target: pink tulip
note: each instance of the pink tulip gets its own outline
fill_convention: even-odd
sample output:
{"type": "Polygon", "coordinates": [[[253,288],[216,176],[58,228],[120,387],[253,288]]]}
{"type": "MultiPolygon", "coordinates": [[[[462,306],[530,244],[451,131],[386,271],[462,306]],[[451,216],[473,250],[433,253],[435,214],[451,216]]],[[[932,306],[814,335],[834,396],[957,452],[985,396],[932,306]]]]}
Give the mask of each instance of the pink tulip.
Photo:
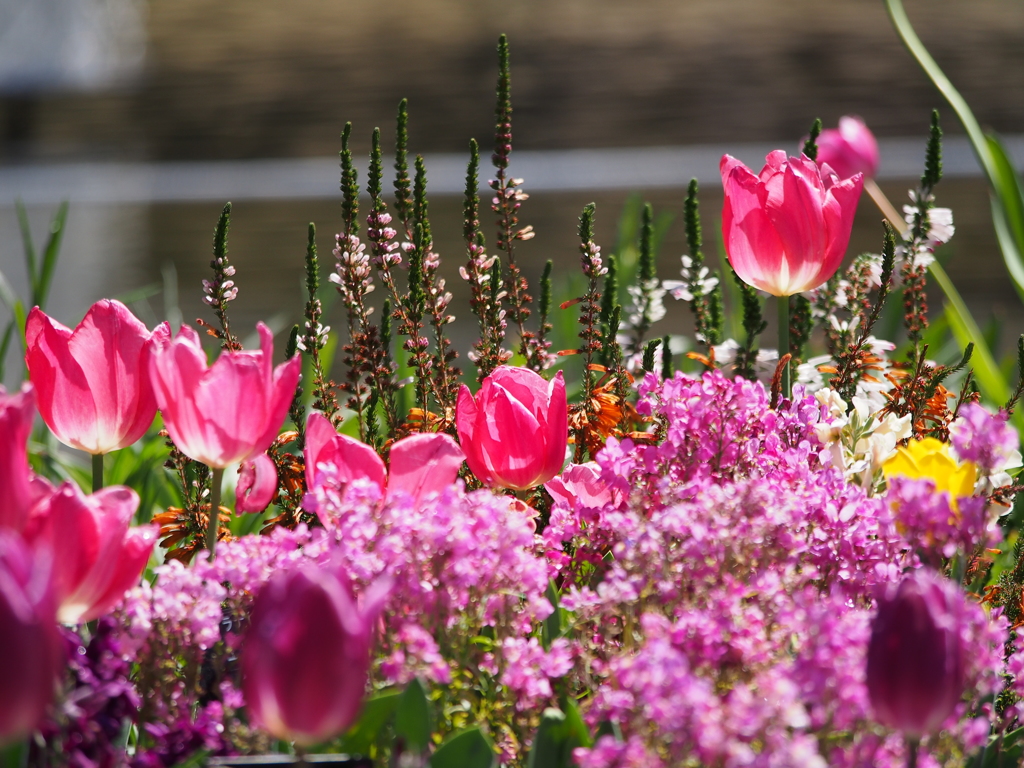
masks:
{"type": "Polygon", "coordinates": [[[876,139],[863,121],[858,117],[845,116],[840,118],[838,128],[823,130],[817,140],[818,152],[816,160],[819,166],[826,164],[842,179],[850,178],[859,173],[866,179],[871,179],[876,176],[879,164],[879,151],[876,139]]]}
{"type": "Polygon", "coordinates": [[[551,495],[555,503],[574,510],[585,508],[596,509],[618,502],[620,494],[609,486],[601,477],[600,467],[593,461],[582,464],[571,464],[557,477],[547,482],[544,487],[551,495]]]}
{"type": "Polygon", "coordinates": [[[562,470],[568,438],[568,412],[564,381],[561,371],[549,382],[529,369],[501,365],[485,380],[475,398],[464,384],[457,399],[456,424],[460,442],[470,469],[485,485],[522,490],[532,488],[549,480],[562,470]]]}
{"type": "Polygon", "coordinates": [[[159,526],[151,525],[128,528],[139,503],[139,496],[129,488],[114,485],[86,497],[73,482],[66,482],[35,509],[25,532],[26,539],[36,548],[43,546],[54,553],[54,592],[57,603],[57,619],[63,623],[76,624],[92,620],[108,612],[121,601],[126,591],[137,584],[158,538],[159,526]]]}
{"type": "Polygon", "coordinates": [[[388,495],[401,493],[410,497],[417,503],[428,495],[442,492],[455,482],[460,467],[465,457],[462,450],[452,438],[442,433],[420,433],[396,441],[390,448],[390,474],[386,469],[384,463],[371,447],[351,437],[337,433],[330,421],[320,413],[312,412],[307,420],[305,450],[307,488],[313,489],[318,480],[318,470],[324,463],[331,463],[336,467],[335,481],[346,484],[356,479],[366,479],[388,495]]]}
{"type": "Polygon", "coordinates": [[[174,340],[162,340],[154,346],[150,361],[150,372],[157,401],[170,437],[184,454],[213,468],[222,470],[230,465],[253,459],[267,450],[276,437],[290,405],[299,376],[301,362],[298,355],[273,369],[273,338],[269,329],[261,323],[257,326],[261,341],[260,351],[226,351],[209,367],[198,334],[188,326],[183,326],[174,340]]]}
{"type": "Polygon", "coordinates": [[[936,574],[922,569],[906,577],[898,585],[891,585],[879,599],[868,648],[866,682],[873,711],[879,722],[915,738],[937,731],[961,699],[965,686],[965,642],[960,635],[963,630],[964,596],[953,583],[936,574]]]}
{"type": "Polygon", "coordinates": [[[152,333],[120,302],[105,299],[94,304],[73,331],[50,318],[37,307],[31,310],[26,323],[26,364],[36,389],[39,409],[45,423],[61,442],[95,455],[123,448],[139,440],[152,423],[157,408],[147,370],[149,354],[153,341],[169,338],[169,326],[164,322],[152,333]]]}
{"type": "Polygon", "coordinates": [[[293,740],[302,747],[323,742],[348,728],[356,719],[366,690],[371,660],[372,629],[386,596],[386,590],[373,589],[362,609],[358,606],[341,578],[328,570],[309,565],[273,575],[256,598],[241,653],[242,688],[250,716],[278,739],[293,740]]]}
{"type": "Polygon", "coordinates": [[[805,156],[787,159],[785,151],[777,150],[767,156],[765,165],[759,177],[736,159],[725,154],[720,165],[725,194],[722,229],[727,253],[732,267],[746,283],[776,296],[786,296],[813,289],[828,280],[838,268],[846,251],[863,182],[861,173],[843,181],[827,169],[821,169],[805,156]]]}
{"type": "Polygon", "coordinates": [[[17,534],[0,529],[0,667],[0,745],[21,739],[35,728],[54,695],[57,677],[63,662],[62,645],[54,615],[50,567],[52,560],[45,550],[33,553],[17,534]]]}
{"type": "Polygon", "coordinates": [[[271,458],[264,452],[258,455],[251,460],[242,463],[236,488],[236,511],[247,513],[258,513],[264,511],[276,494],[278,487],[276,466],[271,458]]]}
{"type": "Polygon", "coordinates": [[[26,383],[17,394],[11,395],[0,385],[0,529],[22,530],[27,520],[32,500],[31,473],[27,458],[27,443],[35,413],[33,386],[26,383]]]}

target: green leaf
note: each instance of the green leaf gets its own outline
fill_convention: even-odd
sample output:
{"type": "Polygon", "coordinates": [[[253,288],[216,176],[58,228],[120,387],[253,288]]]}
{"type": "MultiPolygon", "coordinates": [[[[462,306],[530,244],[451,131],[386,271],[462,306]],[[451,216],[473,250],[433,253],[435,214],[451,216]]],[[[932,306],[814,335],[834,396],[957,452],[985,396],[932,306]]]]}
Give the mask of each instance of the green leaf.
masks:
{"type": "Polygon", "coordinates": [[[34,306],[45,307],[46,302],[56,265],[62,241],[68,210],[68,203],[65,199],[60,205],[50,225],[50,234],[43,252],[42,260],[39,266],[39,272],[33,285],[32,296],[32,302],[34,306]]]}
{"type": "Polygon", "coordinates": [[[993,222],[1006,266],[1020,296],[1024,300],[1024,220],[1024,197],[1007,156],[997,138],[985,135],[967,103],[931,56],[914,30],[900,0],[885,0],[888,12],[899,35],[910,52],[936,87],[953,108],[964,127],[978,159],[993,191],[992,204],[993,222]]]}
{"type": "Polygon", "coordinates": [[[546,596],[553,608],[552,613],[544,621],[542,627],[542,642],[545,649],[549,649],[553,640],[561,636],[562,632],[561,611],[559,604],[558,594],[558,590],[553,581],[549,579],[549,584],[546,592],[546,596]]]}
{"type": "Polygon", "coordinates": [[[409,750],[416,752],[423,752],[429,744],[432,730],[430,706],[425,688],[419,678],[414,678],[401,695],[395,715],[395,727],[397,735],[403,739],[409,750]]]}
{"type": "Polygon", "coordinates": [[[16,200],[15,205],[22,241],[26,264],[26,269],[30,290],[34,291],[34,287],[36,283],[36,252],[31,233],[31,229],[26,209],[22,200],[20,198],[16,200]]]}
{"type": "Polygon", "coordinates": [[[340,748],[341,752],[364,755],[368,754],[380,731],[390,721],[399,703],[401,692],[396,690],[390,690],[378,694],[365,701],[362,712],[358,721],[348,732],[341,741],[340,748]]]}
{"type": "MultiPolygon", "coordinates": [[[[971,363],[982,394],[998,408],[1009,399],[1010,388],[991,352],[979,327],[950,279],[938,262],[933,262],[929,268],[932,275],[946,296],[946,314],[955,337],[961,347],[974,342],[975,348],[971,363]]],[[[1015,422],[1021,421],[1015,412],[1014,417],[1015,422]]]]}
{"type": "Polygon", "coordinates": [[[491,739],[478,727],[473,727],[454,734],[442,744],[431,757],[430,764],[431,768],[492,768],[496,762],[496,756],[491,739]]]}
{"type": "Polygon", "coordinates": [[[590,745],[590,738],[575,703],[570,700],[566,702],[568,714],[554,708],[548,708],[543,713],[528,760],[527,768],[569,768],[572,764],[572,753],[575,748],[590,745]]]}

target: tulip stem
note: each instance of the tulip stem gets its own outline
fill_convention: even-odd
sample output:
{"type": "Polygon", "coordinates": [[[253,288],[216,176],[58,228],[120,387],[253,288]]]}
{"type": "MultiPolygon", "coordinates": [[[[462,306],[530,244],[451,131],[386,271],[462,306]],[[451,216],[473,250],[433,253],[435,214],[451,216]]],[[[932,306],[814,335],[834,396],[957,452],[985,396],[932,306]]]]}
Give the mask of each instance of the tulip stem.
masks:
{"type": "Polygon", "coordinates": [[[102,489],[104,484],[103,480],[104,466],[104,454],[92,454],[92,492],[94,493],[102,489]]]}
{"type": "MultiPolygon", "coordinates": [[[[780,359],[790,351],[790,296],[780,296],[776,298],[778,302],[779,346],[778,353],[780,359]]],[[[781,384],[782,397],[787,399],[791,398],[791,367],[788,361],[782,369],[781,384]]]]}
{"type": "Polygon", "coordinates": [[[212,468],[212,474],[210,500],[210,510],[206,535],[206,547],[209,552],[209,560],[214,560],[219,527],[219,509],[221,498],[221,488],[224,468],[212,468]]]}
{"type": "Polygon", "coordinates": [[[919,740],[916,738],[908,736],[906,741],[907,751],[907,768],[917,768],[917,763],[919,740]]]}
{"type": "Polygon", "coordinates": [[[908,227],[907,223],[900,215],[884,193],[873,179],[866,179],[864,183],[864,188],[882,213],[890,222],[898,234],[904,235],[908,227]]]}

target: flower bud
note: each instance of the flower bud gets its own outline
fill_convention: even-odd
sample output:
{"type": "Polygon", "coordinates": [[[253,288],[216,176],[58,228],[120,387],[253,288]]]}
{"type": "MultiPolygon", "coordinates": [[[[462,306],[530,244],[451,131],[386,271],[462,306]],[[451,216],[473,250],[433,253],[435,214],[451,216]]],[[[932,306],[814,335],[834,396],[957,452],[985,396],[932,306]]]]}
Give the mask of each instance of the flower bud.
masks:
{"type": "Polygon", "coordinates": [[[308,746],[323,742],[347,729],[356,719],[365,692],[371,660],[372,629],[385,595],[382,590],[370,588],[371,596],[360,609],[340,577],[326,569],[309,565],[274,575],[262,589],[255,602],[241,655],[242,687],[250,715],[274,736],[308,746]]]}
{"type": "Polygon", "coordinates": [[[878,611],[873,621],[867,656],[867,689],[876,720],[915,739],[936,731],[961,699],[965,686],[965,649],[960,633],[965,600],[954,584],[930,571],[923,569],[905,577],[899,585],[891,585],[878,599],[878,611]]]}

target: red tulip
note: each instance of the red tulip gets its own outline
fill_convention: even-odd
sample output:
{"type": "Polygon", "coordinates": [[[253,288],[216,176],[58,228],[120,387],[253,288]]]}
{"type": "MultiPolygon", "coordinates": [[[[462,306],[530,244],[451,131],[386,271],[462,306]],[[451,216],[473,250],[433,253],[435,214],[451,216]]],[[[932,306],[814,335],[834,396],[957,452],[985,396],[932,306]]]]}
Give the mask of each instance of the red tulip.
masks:
{"type": "Polygon", "coordinates": [[[35,509],[25,532],[26,539],[35,547],[42,545],[54,553],[54,588],[58,621],[71,624],[90,621],[103,615],[120,602],[126,591],[137,584],[158,538],[159,527],[155,525],[128,528],[139,503],[139,496],[129,488],[114,485],[86,497],[73,482],[66,482],[35,509]]]}
{"type": "Polygon", "coordinates": [[[148,359],[152,342],[170,337],[169,326],[164,322],[152,333],[120,302],[105,299],[94,304],[73,331],[50,318],[37,307],[32,309],[26,321],[26,364],[36,389],[39,410],[45,423],[61,442],[95,455],[123,448],[139,440],[152,423],[157,408],[147,370],[148,359]]]}
{"type": "Polygon", "coordinates": [[[542,484],[558,474],[563,466],[568,438],[568,412],[564,380],[560,371],[550,383],[529,369],[501,365],[485,380],[475,398],[464,384],[457,399],[456,424],[460,442],[471,471],[487,486],[524,490],[542,484]]]}
{"type": "Polygon", "coordinates": [[[324,741],[347,729],[356,720],[366,688],[371,661],[372,629],[387,594],[377,589],[360,609],[342,580],[330,571],[308,564],[295,570],[275,574],[261,590],[255,601],[241,652],[242,688],[250,716],[275,736],[307,747],[324,741]]]}
{"type": "Polygon", "coordinates": [[[813,289],[828,280],[838,268],[846,251],[863,182],[861,173],[842,181],[833,173],[823,170],[805,156],[787,159],[785,151],[777,150],[767,156],[765,165],[759,177],[736,159],[725,154],[720,165],[725,194],[722,229],[727,253],[732,267],[746,283],[776,296],[785,296],[813,289]]]}
{"type": "Polygon", "coordinates": [[[33,553],[17,534],[0,529],[0,660],[0,741],[0,745],[20,739],[34,729],[54,695],[57,676],[63,663],[61,640],[54,615],[49,553],[44,550],[33,553]]]}
{"type": "Polygon", "coordinates": [[[26,383],[17,394],[11,395],[0,385],[0,531],[6,528],[20,531],[27,521],[32,498],[31,473],[27,459],[27,443],[35,413],[33,387],[26,383]]]}
{"type": "Polygon", "coordinates": [[[850,178],[859,173],[867,180],[876,177],[879,164],[879,151],[876,139],[863,121],[858,117],[845,116],[840,118],[838,128],[823,130],[817,140],[818,153],[816,160],[819,166],[826,163],[841,179],[850,178]]]}
{"type": "Polygon", "coordinates": [[[320,413],[312,412],[307,420],[305,450],[307,488],[313,489],[319,468],[323,463],[332,463],[337,469],[336,479],[344,484],[358,478],[369,480],[390,495],[402,492],[417,501],[430,494],[441,492],[455,482],[464,457],[463,451],[451,437],[442,433],[419,433],[396,441],[390,448],[390,474],[386,469],[382,460],[371,447],[351,437],[337,433],[330,421],[320,413]]]}
{"type": "Polygon", "coordinates": [[[292,399],[299,376],[301,362],[298,355],[273,369],[273,338],[269,329],[261,323],[257,326],[261,341],[260,351],[226,351],[209,367],[198,336],[189,326],[183,326],[174,340],[164,340],[154,345],[150,361],[150,371],[157,402],[172,440],[184,454],[213,468],[220,469],[254,458],[266,451],[277,435],[292,399]]]}
{"type": "Polygon", "coordinates": [[[878,612],[873,622],[867,657],[867,688],[874,713],[879,722],[915,738],[936,731],[953,710],[963,694],[965,686],[965,652],[961,632],[964,597],[952,582],[923,569],[903,579],[898,586],[892,584],[878,600],[878,612]]]}

